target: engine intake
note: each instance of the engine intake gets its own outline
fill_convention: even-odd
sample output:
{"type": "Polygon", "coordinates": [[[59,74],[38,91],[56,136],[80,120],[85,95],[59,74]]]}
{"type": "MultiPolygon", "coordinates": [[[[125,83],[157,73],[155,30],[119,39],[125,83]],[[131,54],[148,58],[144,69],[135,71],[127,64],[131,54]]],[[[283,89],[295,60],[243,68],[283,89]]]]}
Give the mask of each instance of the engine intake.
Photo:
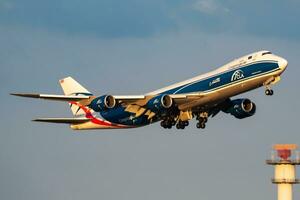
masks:
{"type": "Polygon", "coordinates": [[[256,106],[251,100],[247,99],[237,99],[232,101],[231,101],[230,105],[227,109],[223,110],[224,112],[229,113],[235,117],[239,119],[243,119],[244,118],[249,117],[255,114],[256,110],[256,106]]]}
{"type": "Polygon", "coordinates": [[[165,110],[171,108],[173,104],[173,99],[168,95],[161,95],[157,96],[148,101],[147,106],[149,109],[155,112],[162,110],[165,110]]]}
{"type": "Polygon", "coordinates": [[[91,107],[94,111],[98,112],[103,111],[105,110],[114,108],[116,106],[116,102],[115,98],[111,95],[104,95],[99,97],[98,97],[93,100],[90,105],[90,109],[91,107]]]}

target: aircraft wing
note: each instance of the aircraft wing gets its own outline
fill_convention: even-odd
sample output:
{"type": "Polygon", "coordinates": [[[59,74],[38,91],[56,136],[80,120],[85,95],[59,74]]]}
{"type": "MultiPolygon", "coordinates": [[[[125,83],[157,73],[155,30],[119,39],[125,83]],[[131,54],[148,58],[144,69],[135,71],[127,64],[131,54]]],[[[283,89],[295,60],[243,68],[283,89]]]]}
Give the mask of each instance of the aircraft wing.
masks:
{"type": "MultiPolygon", "coordinates": [[[[145,106],[148,102],[151,99],[157,95],[135,95],[121,96],[117,96],[113,95],[113,96],[117,101],[122,103],[126,105],[130,105],[132,104],[140,106],[145,106]]],[[[204,94],[202,93],[189,93],[185,94],[171,94],[169,95],[174,101],[178,106],[182,104],[187,103],[196,99],[198,99],[204,97],[204,94]]]]}
{"type": "Polygon", "coordinates": [[[71,124],[78,124],[90,121],[90,119],[86,118],[37,118],[39,119],[35,119],[31,121],[40,122],[56,123],[71,124]]]}
{"type": "Polygon", "coordinates": [[[200,92],[201,93],[195,93],[179,94],[173,94],[169,95],[174,101],[178,103],[179,102],[181,101],[179,100],[184,100],[186,101],[193,100],[201,98],[205,96],[205,94],[200,92]]]}
{"type": "Polygon", "coordinates": [[[197,93],[193,93],[179,94],[173,94],[169,95],[173,100],[177,106],[179,110],[187,110],[205,103],[208,101],[213,99],[214,94],[209,95],[201,92],[197,93]]]}
{"type": "Polygon", "coordinates": [[[152,97],[147,96],[143,95],[113,95],[114,98],[120,103],[122,103],[126,105],[135,104],[141,106],[145,106],[148,101],[148,100],[152,98],[152,97]]]}
{"type": "MultiPolygon", "coordinates": [[[[134,116],[138,117],[142,115],[143,114],[148,116],[148,119],[150,119],[156,115],[156,113],[150,110],[146,106],[149,100],[156,96],[157,95],[148,95],[144,96],[137,96],[136,98],[132,98],[129,96],[125,96],[125,99],[120,96],[114,96],[116,100],[120,100],[124,105],[125,103],[126,111],[137,114],[134,116]]],[[[186,110],[192,108],[197,105],[199,105],[199,101],[203,99],[207,96],[202,93],[188,93],[186,94],[171,94],[169,95],[172,99],[174,103],[178,108],[180,110],[186,110]]]]}
{"type": "Polygon", "coordinates": [[[61,95],[45,94],[41,94],[23,93],[11,93],[11,95],[23,97],[32,98],[37,98],[49,100],[60,101],[68,101],[66,102],[75,101],[87,100],[93,97],[89,96],[84,96],[66,95],[61,95]]]}

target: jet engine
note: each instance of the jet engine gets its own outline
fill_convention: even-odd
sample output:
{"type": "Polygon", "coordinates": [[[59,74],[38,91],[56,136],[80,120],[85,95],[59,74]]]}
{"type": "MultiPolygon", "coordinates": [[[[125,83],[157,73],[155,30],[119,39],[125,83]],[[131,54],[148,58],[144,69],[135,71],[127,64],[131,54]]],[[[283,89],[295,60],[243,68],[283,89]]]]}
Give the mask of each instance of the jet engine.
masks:
{"type": "Polygon", "coordinates": [[[155,112],[157,112],[163,110],[170,109],[173,104],[173,99],[168,95],[159,95],[149,100],[147,104],[147,108],[155,112]]]}
{"type": "Polygon", "coordinates": [[[104,95],[99,97],[98,97],[94,99],[91,103],[89,107],[93,109],[93,110],[97,112],[104,111],[108,109],[114,108],[116,105],[116,101],[114,97],[110,95],[104,95]]]}
{"type": "Polygon", "coordinates": [[[239,119],[243,119],[244,118],[249,117],[255,114],[256,110],[256,106],[251,100],[247,99],[237,99],[231,101],[229,106],[226,109],[222,110],[226,113],[229,113],[235,117],[239,119]]]}

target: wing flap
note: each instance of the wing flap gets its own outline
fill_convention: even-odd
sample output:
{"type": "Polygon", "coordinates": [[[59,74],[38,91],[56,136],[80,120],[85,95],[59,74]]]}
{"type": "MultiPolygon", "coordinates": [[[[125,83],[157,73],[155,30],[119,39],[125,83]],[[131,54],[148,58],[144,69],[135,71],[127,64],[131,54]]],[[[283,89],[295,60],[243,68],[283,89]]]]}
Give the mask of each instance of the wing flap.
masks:
{"type": "Polygon", "coordinates": [[[37,122],[41,122],[54,123],[71,124],[79,124],[84,123],[90,121],[90,119],[84,118],[38,118],[31,121],[37,122]]]}

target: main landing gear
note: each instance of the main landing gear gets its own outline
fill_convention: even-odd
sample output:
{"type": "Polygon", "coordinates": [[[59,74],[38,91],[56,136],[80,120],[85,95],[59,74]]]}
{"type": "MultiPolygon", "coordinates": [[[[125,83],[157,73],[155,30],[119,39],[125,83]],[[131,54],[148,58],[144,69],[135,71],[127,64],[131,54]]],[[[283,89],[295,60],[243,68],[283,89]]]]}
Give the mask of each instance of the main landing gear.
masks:
{"type": "Polygon", "coordinates": [[[206,112],[202,112],[204,113],[200,113],[196,118],[198,121],[198,123],[196,125],[197,128],[200,129],[204,129],[206,126],[206,124],[208,120],[208,113],[206,112]]]}
{"type": "MultiPolygon", "coordinates": [[[[164,119],[163,119],[160,124],[161,126],[162,127],[166,129],[170,129],[174,126],[176,126],[177,129],[184,129],[189,125],[189,121],[183,121],[179,119],[177,118],[179,117],[169,117],[164,119]]],[[[208,112],[203,112],[199,113],[194,113],[195,116],[196,114],[196,120],[198,121],[196,125],[197,128],[200,129],[204,129],[208,120],[208,112]]]]}
{"type": "Polygon", "coordinates": [[[173,125],[174,126],[176,123],[177,122],[173,119],[168,119],[161,121],[161,126],[166,129],[171,129],[173,125]]]}
{"type": "Polygon", "coordinates": [[[176,128],[179,129],[183,129],[187,126],[189,125],[189,121],[180,121],[182,120],[178,121],[177,125],[176,123],[176,128]]]}
{"type": "Polygon", "coordinates": [[[189,121],[183,121],[179,120],[176,124],[176,122],[173,118],[173,120],[171,119],[168,119],[161,121],[161,125],[160,123],[161,127],[162,127],[166,129],[171,129],[172,127],[176,125],[176,128],[179,129],[183,129],[187,126],[189,125],[189,121]]]}
{"type": "Polygon", "coordinates": [[[196,125],[197,128],[200,129],[205,129],[206,125],[207,120],[208,122],[207,118],[200,117],[198,121],[199,121],[196,125]]]}

